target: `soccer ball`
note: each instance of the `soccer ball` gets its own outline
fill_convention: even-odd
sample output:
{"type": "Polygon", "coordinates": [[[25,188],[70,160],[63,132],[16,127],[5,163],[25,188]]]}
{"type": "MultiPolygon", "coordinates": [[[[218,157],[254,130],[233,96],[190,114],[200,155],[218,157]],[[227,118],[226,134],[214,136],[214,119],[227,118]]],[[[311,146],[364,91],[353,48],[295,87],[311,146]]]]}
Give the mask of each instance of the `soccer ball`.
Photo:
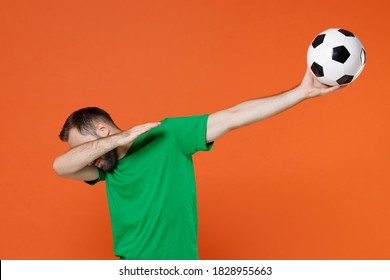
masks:
{"type": "Polygon", "coordinates": [[[313,40],[308,49],[307,58],[307,63],[315,78],[322,83],[331,86],[347,84],[353,81],[361,74],[366,62],[366,52],[361,42],[353,33],[343,29],[335,28],[331,28],[321,33],[313,40]]]}

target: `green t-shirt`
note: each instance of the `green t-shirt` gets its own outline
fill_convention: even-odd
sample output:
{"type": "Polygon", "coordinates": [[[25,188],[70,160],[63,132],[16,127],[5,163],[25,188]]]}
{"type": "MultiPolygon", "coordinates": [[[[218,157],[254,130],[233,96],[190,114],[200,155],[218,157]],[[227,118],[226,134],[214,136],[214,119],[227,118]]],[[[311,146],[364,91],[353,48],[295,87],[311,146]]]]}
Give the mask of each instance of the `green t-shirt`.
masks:
{"type": "Polygon", "coordinates": [[[198,221],[195,179],[192,156],[197,151],[207,151],[211,149],[213,143],[206,144],[207,115],[164,119],[159,126],[140,136],[131,146],[125,157],[119,160],[116,169],[111,173],[106,173],[99,169],[99,179],[94,182],[86,182],[92,184],[105,180],[112,227],[114,246],[114,254],[122,259],[198,259],[197,240],[198,221]]]}

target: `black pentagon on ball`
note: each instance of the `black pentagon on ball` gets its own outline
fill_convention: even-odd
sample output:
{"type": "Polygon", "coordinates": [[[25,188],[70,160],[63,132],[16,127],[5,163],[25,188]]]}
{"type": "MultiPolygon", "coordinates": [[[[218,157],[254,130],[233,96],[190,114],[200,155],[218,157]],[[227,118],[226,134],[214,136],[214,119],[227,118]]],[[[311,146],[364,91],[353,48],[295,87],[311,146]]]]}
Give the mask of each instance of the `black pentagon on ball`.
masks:
{"type": "Polygon", "coordinates": [[[324,75],[323,67],[315,62],[313,62],[312,66],[311,64],[311,69],[313,73],[316,77],[323,77],[324,75]]]}
{"type": "Polygon", "coordinates": [[[315,48],[321,44],[323,43],[324,39],[326,34],[321,34],[317,36],[313,41],[311,45],[314,47],[312,48],[315,48]]]}
{"type": "Polygon", "coordinates": [[[339,29],[338,31],[346,36],[351,37],[355,37],[355,35],[351,32],[343,29],[339,29]]]}
{"type": "Polygon", "coordinates": [[[350,83],[353,79],[355,77],[351,75],[346,75],[342,76],[339,80],[338,78],[337,82],[339,85],[346,84],[350,83]]]}
{"type": "Polygon", "coordinates": [[[334,48],[333,47],[332,54],[332,59],[336,61],[341,63],[345,63],[350,56],[350,54],[346,47],[344,46],[339,46],[334,48]]]}

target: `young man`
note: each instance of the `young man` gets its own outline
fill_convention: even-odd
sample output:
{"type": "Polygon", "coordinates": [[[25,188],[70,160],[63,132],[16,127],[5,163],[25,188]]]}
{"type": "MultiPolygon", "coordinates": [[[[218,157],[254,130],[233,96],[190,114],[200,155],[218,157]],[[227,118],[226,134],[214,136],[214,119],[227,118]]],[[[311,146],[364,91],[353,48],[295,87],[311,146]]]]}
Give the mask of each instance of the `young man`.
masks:
{"type": "Polygon", "coordinates": [[[201,150],[207,151],[211,149],[214,141],[231,130],[259,121],[283,111],[307,99],[339,90],[341,86],[329,87],[315,81],[308,68],[300,85],[293,89],[274,96],[246,101],[228,109],[206,115],[165,119],[161,122],[149,123],[121,131],[106,112],[98,108],[84,108],[73,113],[66,121],[60,135],[61,140],[67,141],[71,149],[54,160],[53,167],[57,174],[63,177],[81,180],[92,185],[105,179],[111,220],[115,255],[123,259],[198,259],[197,242],[197,227],[198,223],[195,180],[192,159],[194,153],[201,150]]]}

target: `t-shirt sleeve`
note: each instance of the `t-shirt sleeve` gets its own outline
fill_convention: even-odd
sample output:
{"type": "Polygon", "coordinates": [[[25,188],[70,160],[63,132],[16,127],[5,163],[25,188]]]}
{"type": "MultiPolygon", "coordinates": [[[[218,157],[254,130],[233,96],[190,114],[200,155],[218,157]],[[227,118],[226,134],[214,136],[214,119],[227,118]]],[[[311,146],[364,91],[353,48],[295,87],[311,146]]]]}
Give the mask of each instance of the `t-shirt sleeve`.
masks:
{"type": "Polygon", "coordinates": [[[214,143],[215,142],[207,143],[206,144],[207,123],[209,114],[205,114],[205,115],[182,117],[167,119],[176,137],[178,145],[182,151],[185,155],[189,156],[199,151],[210,151],[214,143]]]}
{"type": "Polygon", "coordinates": [[[94,185],[99,182],[102,181],[104,181],[106,177],[106,175],[105,171],[101,170],[103,169],[97,168],[99,173],[99,175],[98,179],[91,181],[83,181],[86,183],[90,185],[94,185]]]}

